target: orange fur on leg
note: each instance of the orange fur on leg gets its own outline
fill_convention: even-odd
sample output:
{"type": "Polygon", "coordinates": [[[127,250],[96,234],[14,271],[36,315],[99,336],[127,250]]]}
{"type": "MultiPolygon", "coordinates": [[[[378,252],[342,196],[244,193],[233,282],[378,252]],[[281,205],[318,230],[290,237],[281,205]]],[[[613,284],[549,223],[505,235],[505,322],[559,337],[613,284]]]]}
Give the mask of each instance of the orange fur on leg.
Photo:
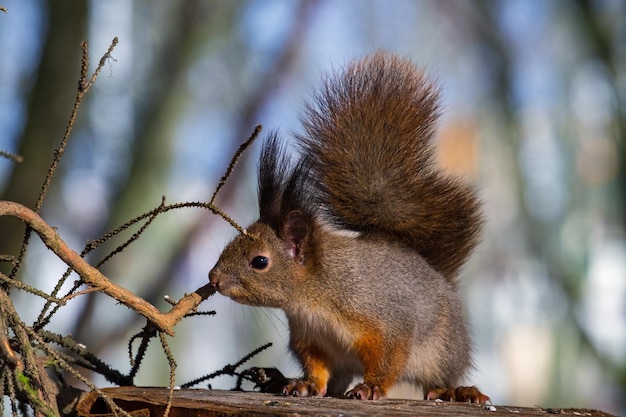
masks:
{"type": "Polygon", "coordinates": [[[310,396],[322,396],[326,395],[328,382],[330,376],[329,365],[329,360],[326,354],[322,350],[315,346],[307,345],[306,347],[299,344],[292,347],[302,363],[304,374],[303,379],[292,379],[283,389],[283,395],[303,397],[310,396]]]}
{"type": "Polygon", "coordinates": [[[364,382],[359,384],[349,391],[346,395],[351,398],[360,399],[378,399],[384,397],[389,389],[396,383],[406,363],[408,355],[408,351],[406,343],[396,343],[393,348],[389,348],[390,343],[383,343],[383,337],[381,333],[369,328],[365,335],[358,339],[355,346],[357,354],[361,360],[364,368],[364,382]]]}

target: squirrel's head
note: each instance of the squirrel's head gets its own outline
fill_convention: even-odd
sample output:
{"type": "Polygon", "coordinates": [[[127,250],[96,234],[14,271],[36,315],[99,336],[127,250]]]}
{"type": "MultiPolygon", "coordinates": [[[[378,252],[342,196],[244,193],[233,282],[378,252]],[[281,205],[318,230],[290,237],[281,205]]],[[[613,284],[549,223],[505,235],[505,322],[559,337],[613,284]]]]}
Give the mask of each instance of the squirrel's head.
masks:
{"type": "Polygon", "coordinates": [[[299,278],[305,276],[311,244],[310,240],[311,226],[301,211],[290,211],[279,232],[259,220],[247,229],[247,233],[238,236],[226,246],[217,263],[209,274],[210,283],[222,294],[242,304],[271,307],[284,307],[293,299],[294,291],[297,291],[299,278]]]}

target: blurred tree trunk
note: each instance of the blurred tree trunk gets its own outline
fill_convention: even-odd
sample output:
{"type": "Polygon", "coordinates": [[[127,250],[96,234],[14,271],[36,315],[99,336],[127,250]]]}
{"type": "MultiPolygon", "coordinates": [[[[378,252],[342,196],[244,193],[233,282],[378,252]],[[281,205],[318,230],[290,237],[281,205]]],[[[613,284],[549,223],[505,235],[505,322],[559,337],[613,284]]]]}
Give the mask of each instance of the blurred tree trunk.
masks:
{"type": "MultiPolygon", "coordinates": [[[[119,193],[120,204],[116,204],[108,226],[110,230],[132,217],[157,205],[160,194],[148,193],[158,183],[163,190],[169,160],[166,154],[171,145],[163,142],[170,139],[166,133],[168,124],[173,122],[172,103],[181,99],[168,88],[160,88],[155,97],[142,101],[150,104],[148,108],[140,109],[139,123],[143,125],[137,131],[137,144],[128,184],[119,193]],[[150,168],[139,170],[147,164],[151,164],[150,168]]],[[[190,40],[209,42],[212,37],[225,37],[233,35],[227,30],[235,26],[243,11],[242,5],[222,6],[204,16],[198,13],[199,7],[193,2],[175,9],[179,14],[180,28],[172,31],[172,38],[165,41],[160,56],[164,62],[157,61],[154,68],[159,77],[168,76],[166,85],[174,85],[176,74],[188,66],[189,55],[193,50],[190,40]],[[192,34],[203,27],[215,27],[198,39],[192,34]],[[180,62],[171,64],[172,57],[180,62]],[[171,51],[172,48],[178,48],[178,52],[171,51]]],[[[258,81],[242,104],[242,108],[234,110],[241,115],[241,122],[231,141],[232,155],[244,139],[248,137],[258,122],[258,114],[266,103],[279,90],[279,80],[291,71],[297,60],[299,49],[310,26],[310,21],[319,3],[314,0],[301,0],[299,4],[284,44],[267,70],[258,76],[258,81]]],[[[170,252],[160,256],[159,261],[163,266],[159,273],[150,280],[151,284],[142,295],[149,302],[158,306],[176,274],[176,270],[190,251],[199,234],[206,233],[215,220],[222,222],[217,216],[200,215],[189,225],[181,226],[176,235],[167,235],[173,241],[170,252]]],[[[130,326],[137,325],[143,319],[139,316],[130,314],[124,326],[97,335],[89,334],[90,347],[98,352],[107,344],[124,336],[130,326]]],[[[92,326],[97,297],[92,295],[84,306],[72,334],[77,335],[80,341],[92,326]]],[[[221,193],[218,205],[227,207],[236,195],[235,191],[245,175],[244,169],[239,168],[232,173],[228,186],[221,193]]],[[[240,165],[244,166],[251,153],[247,152],[241,157],[240,165]]],[[[110,276],[118,275],[114,271],[110,276]]]]}
{"type": "Polygon", "coordinates": [[[576,0],[580,11],[581,27],[586,35],[586,39],[590,42],[592,49],[592,54],[604,64],[608,70],[610,76],[609,81],[616,100],[615,119],[615,133],[617,145],[618,172],[611,190],[615,195],[611,215],[615,217],[623,233],[626,229],[626,109],[625,95],[620,90],[620,80],[622,70],[619,61],[624,59],[619,56],[620,47],[617,43],[626,41],[624,36],[614,36],[617,29],[608,24],[597,10],[598,5],[589,0],[576,0]]]}
{"type": "MultiPolygon", "coordinates": [[[[48,20],[48,30],[34,86],[29,98],[25,127],[22,136],[19,140],[18,152],[25,160],[20,164],[16,164],[1,199],[15,201],[34,209],[43,182],[53,155],[53,150],[62,138],[75,96],[80,67],[81,42],[86,39],[87,2],[80,0],[70,0],[59,2],[49,0],[47,4],[48,20]]],[[[22,241],[25,226],[14,220],[2,219],[2,239],[0,239],[0,254],[17,255],[22,241]]],[[[8,263],[0,263],[0,272],[9,274],[12,266],[8,263]]]]}
{"type": "MultiPolygon", "coordinates": [[[[167,186],[166,182],[170,171],[172,142],[176,139],[172,133],[175,125],[181,116],[180,107],[185,90],[182,86],[184,75],[193,62],[198,42],[207,42],[211,36],[229,37],[241,4],[224,2],[206,3],[195,0],[169,6],[168,27],[154,51],[155,58],[148,79],[144,96],[135,99],[136,113],[132,151],[130,158],[128,179],[112,198],[109,217],[103,233],[115,228],[132,218],[157,206],[167,186]],[[153,87],[149,80],[158,80],[153,87]]],[[[72,331],[78,340],[89,339],[91,348],[97,352],[112,340],[108,334],[94,333],[92,329],[98,297],[92,293],[84,304],[72,331]]],[[[159,305],[167,281],[150,284],[150,292],[145,299],[155,305],[159,305]]],[[[123,262],[118,263],[114,260],[101,268],[109,276],[120,276],[128,266],[123,262]]],[[[174,251],[185,230],[164,236],[170,243],[170,251],[174,251]]],[[[108,253],[118,244],[118,240],[104,244],[99,253],[108,253]]],[[[124,333],[135,318],[129,311],[128,318],[120,332],[124,333]]]]}
{"type": "MultiPolygon", "coordinates": [[[[586,38],[592,46],[592,55],[599,60],[606,66],[609,75],[608,79],[616,101],[614,112],[615,123],[613,124],[617,153],[617,174],[608,186],[609,194],[614,197],[609,199],[608,216],[620,228],[619,233],[623,235],[626,231],[626,104],[624,93],[620,91],[620,79],[623,75],[624,69],[620,67],[620,43],[624,41],[624,36],[615,36],[617,29],[607,24],[591,0],[577,0],[580,11],[581,27],[585,30],[586,38]]],[[[598,350],[586,334],[584,334],[584,341],[607,373],[612,375],[617,383],[622,387],[626,387],[626,365],[614,361],[602,352],[598,350]]]]}

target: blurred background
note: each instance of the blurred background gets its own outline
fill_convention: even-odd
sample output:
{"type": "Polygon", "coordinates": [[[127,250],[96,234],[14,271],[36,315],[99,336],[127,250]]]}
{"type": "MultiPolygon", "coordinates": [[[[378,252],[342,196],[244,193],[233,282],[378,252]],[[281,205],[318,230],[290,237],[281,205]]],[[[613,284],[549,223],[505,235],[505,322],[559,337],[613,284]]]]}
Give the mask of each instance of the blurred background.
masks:
{"type": "MultiPolygon", "coordinates": [[[[381,49],[394,51],[425,67],[442,84],[444,111],[437,137],[441,164],[479,187],[488,220],[483,241],[463,273],[462,289],[476,346],[476,368],[466,382],[477,385],[498,404],[597,408],[626,415],[626,69],[626,2],[621,0],[331,1],[256,0],[244,1],[86,1],[0,0],[7,13],[0,13],[0,149],[24,156],[20,165],[0,157],[0,197],[33,207],[55,148],[61,140],[73,105],[80,66],[80,42],[89,40],[92,70],[115,36],[120,42],[83,104],[66,153],[42,209],[43,216],[78,252],[91,240],[159,204],[162,194],[170,201],[208,201],[237,146],[249,136],[257,122],[286,136],[300,130],[299,111],[324,72],[339,68],[350,59],[381,49]]],[[[220,251],[237,232],[221,219],[197,208],[162,214],[138,242],[103,267],[104,274],[165,310],[163,294],[176,299],[202,286],[220,251]]],[[[268,340],[275,345],[255,358],[249,365],[277,366],[289,376],[300,371],[287,352],[287,327],[280,311],[243,307],[217,294],[203,303],[202,308],[217,310],[217,316],[189,318],[179,325],[173,342],[179,384],[230,364],[268,340]]],[[[54,317],[50,329],[69,334],[124,372],[128,369],[127,340],[144,322],[105,296],[92,294],[75,298],[54,317]]],[[[259,142],[243,158],[217,203],[244,227],[257,217],[255,173],[259,142]]],[[[21,280],[50,292],[65,269],[34,237],[21,280]]],[[[167,361],[156,341],[136,381],[137,385],[167,385],[167,361]]],[[[15,220],[0,218],[0,254],[16,254],[24,228],[15,220]]],[[[43,301],[13,290],[12,294],[25,321],[35,320],[43,301]]],[[[214,388],[232,388],[236,381],[225,377],[211,382],[214,388]]],[[[115,243],[88,258],[95,264],[115,243]]]]}

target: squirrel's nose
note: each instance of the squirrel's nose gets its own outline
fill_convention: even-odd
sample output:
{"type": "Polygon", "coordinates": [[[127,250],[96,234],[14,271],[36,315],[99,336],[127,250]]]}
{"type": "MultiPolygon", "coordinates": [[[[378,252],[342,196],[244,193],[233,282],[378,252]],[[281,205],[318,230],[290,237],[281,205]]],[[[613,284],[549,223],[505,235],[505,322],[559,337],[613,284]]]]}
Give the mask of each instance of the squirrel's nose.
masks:
{"type": "Polygon", "coordinates": [[[211,270],[208,275],[210,284],[217,290],[219,290],[219,276],[220,274],[214,269],[211,270]]]}
{"type": "Polygon", "coordinates": [[[209,283],[219,292],[224,295],[230,296],[230,291],[235,284],[235,277],[231,273],[227,272],[220,268],[214,267],[209,273],[209,283]]]}

